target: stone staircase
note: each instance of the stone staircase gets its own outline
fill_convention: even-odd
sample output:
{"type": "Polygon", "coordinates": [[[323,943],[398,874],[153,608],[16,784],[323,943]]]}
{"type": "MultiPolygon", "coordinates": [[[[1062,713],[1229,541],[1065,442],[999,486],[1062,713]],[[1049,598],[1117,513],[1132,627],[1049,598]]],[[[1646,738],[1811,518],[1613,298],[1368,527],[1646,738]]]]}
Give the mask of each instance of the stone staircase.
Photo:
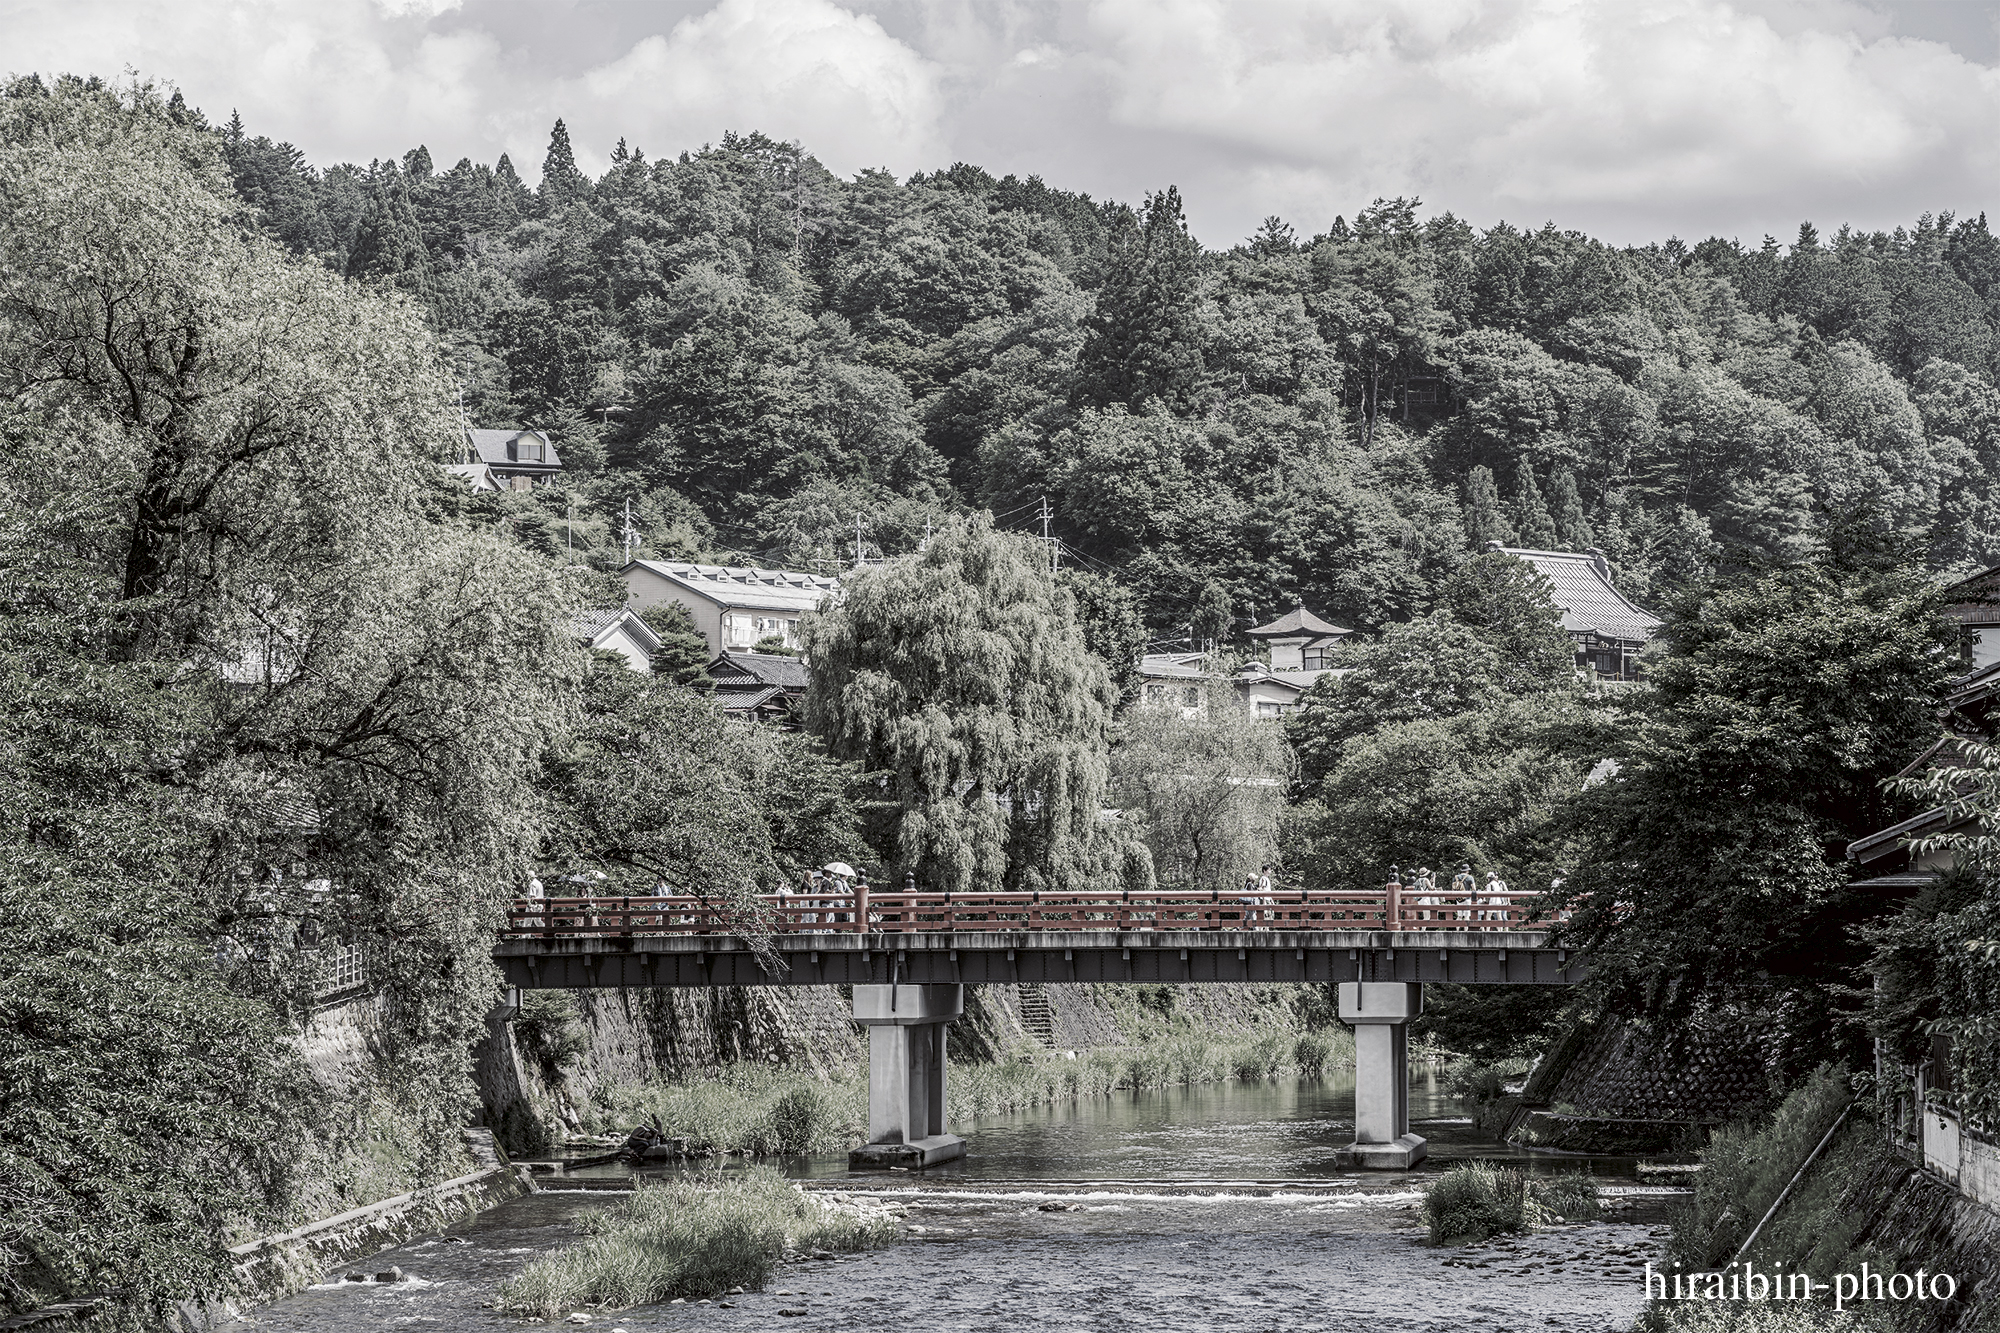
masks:
{"type": "Polygon", "coordinates": [[[1054,1049],[1056,1045],[1056,1018],[1044,985],[1023,983],[1016,986],[1023,1030],[1045,1048],[1054,1049]]]}

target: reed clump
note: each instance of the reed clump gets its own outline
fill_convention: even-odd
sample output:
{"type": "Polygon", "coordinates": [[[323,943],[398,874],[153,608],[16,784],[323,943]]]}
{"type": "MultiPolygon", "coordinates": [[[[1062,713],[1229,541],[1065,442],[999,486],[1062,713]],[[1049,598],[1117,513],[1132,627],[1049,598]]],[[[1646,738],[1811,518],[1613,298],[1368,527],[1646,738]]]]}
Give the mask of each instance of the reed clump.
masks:
{"type": "Polygon", "coordinates": [[[744,1173],[642,1186],[627,1200],[577,1221],[586,1239],[535,1260],[500,1288],[500,1304],[509,1311],[545,1319],[588,1308],[620,1309],[681,1299],[715,1298],[737,1288],[756,1291],[765,1285],[775,1264],[787,1253],[818,1250],[854,1251],[886,1244],[895,1237],[900,1223],[885,1210],[864,1211],[854,1203],[836,1203],[810,1195],[769,1167],[753,1167],[744,1173]]]}
{"type": "Polygon", "coordinates": [[[1526,1232],[1538,1225],[1595,1220],[1599,1211],[1596,1182],[1579,1172],[1539,1177],[1515,1168],[1470,1162],[1447,1171],[1425,1189],[1424,1207],[1431,1245],[1479,1243],[1496,1235],[1526,1232]]]}

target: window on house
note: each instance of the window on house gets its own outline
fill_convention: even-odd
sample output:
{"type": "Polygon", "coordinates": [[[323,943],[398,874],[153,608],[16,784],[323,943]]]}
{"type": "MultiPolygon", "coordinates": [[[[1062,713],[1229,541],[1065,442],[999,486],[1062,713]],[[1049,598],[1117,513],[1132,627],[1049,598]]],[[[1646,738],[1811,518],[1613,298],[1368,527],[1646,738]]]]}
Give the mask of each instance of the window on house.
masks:
{"type": "Polygon", "coordinates": [[[534,462],[542,462],[544,457],[542,440],[537,436],[525,433],[516,436],[512,442],[513,451],[512,455],[515,461],[534,462]]]}
{"type": "Polygon", "coordinates": [[[1269,701],[1257,701],[1255,708],[1256,716],[1261,719],[1275,719],[1281,716],[1283,709],[1280,703],[1269,701]]]}
{"type": "Polygon", "coordinates": [[[1182,705],[1187,708],[1198,708],[1200,704],[1200,691],[1193,687],[1187,687],[1182,690],[1182,705]]]}
{"type": "Polygon", "coordinates": [[[1146,703],[1156,705],[1161,703],[1164,698],[1164,687],[1154,684],[1150,684],[1145,687],[1144,695],[1146,703]]]}

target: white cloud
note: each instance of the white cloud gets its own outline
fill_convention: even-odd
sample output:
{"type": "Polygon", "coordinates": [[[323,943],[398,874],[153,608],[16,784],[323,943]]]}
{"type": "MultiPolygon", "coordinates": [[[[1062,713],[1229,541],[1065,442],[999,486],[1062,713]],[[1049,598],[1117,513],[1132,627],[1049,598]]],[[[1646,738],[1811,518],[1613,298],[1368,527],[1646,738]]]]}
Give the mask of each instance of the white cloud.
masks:
{"type": "Polygon", "coordinates": [[[879,164],[901,173],[962,158],[1114,198],[1178,182],[1204,239],[1228,244],[1275,210],[1310,232],[1377,195],[1414,193],[1478,222],[1554,220],[1619,239],[1790,229],[1800,218],[1890,226],[1926,208],[1999,209],[2000,74],[1939,42],[1899,38],[1894,0],[790,0],[662,0],[641,10],[608,0],[185,0],[167,22],[140,0],[0,0],[10,68],[116,74],[127,66],[177,83],[214,117],[239,108],[252,130],[295,141],[318,163],[392,155],[423,141],[441,161],[509,152],[532,179],[554,118],[565,117],[584,165],[599,166],[618,137],[663,156],[745,129],[798,139],[841,173],[879,164]]]}
{"type": "Polygon", "coordinates": [[[391,18],[420,18],[428,20],[461,8],[464,0],[374,0],[383,14],[391,18]]]}
{"type": "Polygon", "coordinates": [[[1782,25],[1719,0],[1602,4],[1580,0],[1375,0],[1096,0],[1089,28],[1109,66],[1117,122],[1225,146],[1241,171],[1255,176],[1286,168],[1322,194],[1346,194],[1351,206],[1377,194],[1419,193],[1487,220],[1503,212],[1528,221],[1647,215],[1694,224],[1704,211],[1723,226],[1763,203],[1797,210],[1873,206],[1879,195],[1928,188],[1903,204],[1906,218],[1944,193],[1977,207],[1990,190],[1995,159],[1989,127],[2000,122],[2000,76],[1935,43],[1801,25],[1796,12],[1782,25]]]}
{"type": "Polygon", "coordinates": [[[662,154],[713,140],[732,128],[803,139],[829,163],[847,171],[885,163],[904,173],[929,165],[942,150],[935,67],[869,18],[825,0],[726,0],[663,33],[643,37],[616,58],[569,74],[559,51],[504,47],[473,10],[456,14],[449,29],[429,21],[461,7],[462,0],[192,0],[165,23],[131,0],[73,0],[66,4],[0,3],[13,69],[117,74],[127,66],[180,85],[190,100],[220,119],[238,108],[250,130],[297,142],[319,164],[393,155],[424,141],[445,162],[463,153],[488,160],[507,149],[532,180],[554,118],[566,117],[584,165],[602,165],[619,136],[662,154]]]}
{"type": "Polygon", "coordinates": [[[589,123],[606,142],[620,135],[672,148],[717,137],[721,129],[760,130],[780,139],[798,138],[838,170],[884,165],[905,173],[931,165],[944,146],[938,132],[942,108],[936,66],[888,34],[876,19],[840,8],[827,0],[723,0],[712,11],[677,23],[669,34],[647,37],[621,58],[586,75],[563,90],[562,101],[587,101],[589,123]]]}

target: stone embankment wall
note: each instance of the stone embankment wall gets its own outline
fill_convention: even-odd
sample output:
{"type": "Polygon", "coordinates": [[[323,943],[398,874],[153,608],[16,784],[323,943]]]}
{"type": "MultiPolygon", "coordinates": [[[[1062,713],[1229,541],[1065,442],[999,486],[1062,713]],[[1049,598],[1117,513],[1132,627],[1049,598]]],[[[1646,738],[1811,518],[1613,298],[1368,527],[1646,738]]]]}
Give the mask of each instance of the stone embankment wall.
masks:
{"type": "Polygon", "coordinates": [[[1772,1087],[1765,1050],[1743,1038],[1741,1029],[1722,1025],[1693,1027],[1677,1045],[1631,1021],[1601,1020],[1574,1028],[1548,1052],[1523,1090],[1520,1109],[1507,1129],[1506,1139],[1519,1145],[1583,1152],[1649,1152],[1698,1147],[1712,1127],[1752,1114],[1769,1102],[1772,1087]]]}
{"type": "Polygon", "coordinates": [[[1916,1154],[1883,1141],[1880,1130],[1868,1118],[1855,1115],[1835,1148],[1817,1161],[1767,1227],[1776,1252],[1760,1245],[1760,1253],[1828,1279],[1833,1272],[1856,1272],[1864,1261],[1876,1272],[1951,1274],[1959,1292],[1953,1301],[1896,1302],[1893,1324],[1904,1333],[1932,1333],[2000,1327],[2000,1213],[1970,1199],[1923,1165],[1916,1154]]]}
{"type": "MultiPolygon", "coordinates": [[[[529,1171],[506,1164],[503,1157],[466,1176],[353,1209],[288,1232],[231,1248],[239,1286],[236,1297],[220,1306],[184,1309],[184,1319],[197,1327],[219,1327],[234,1322],[241,1311],[303,1289],[323,1275],[427,1233],[444,1230],[503,1201],[535,1190],[529,1171]]],[[[494,1158],[490,1137],[486,1136],[484,1157],[494,1158]]],[[[364,1264],[359,1271],[372,1277],[364,1264]]]]}

